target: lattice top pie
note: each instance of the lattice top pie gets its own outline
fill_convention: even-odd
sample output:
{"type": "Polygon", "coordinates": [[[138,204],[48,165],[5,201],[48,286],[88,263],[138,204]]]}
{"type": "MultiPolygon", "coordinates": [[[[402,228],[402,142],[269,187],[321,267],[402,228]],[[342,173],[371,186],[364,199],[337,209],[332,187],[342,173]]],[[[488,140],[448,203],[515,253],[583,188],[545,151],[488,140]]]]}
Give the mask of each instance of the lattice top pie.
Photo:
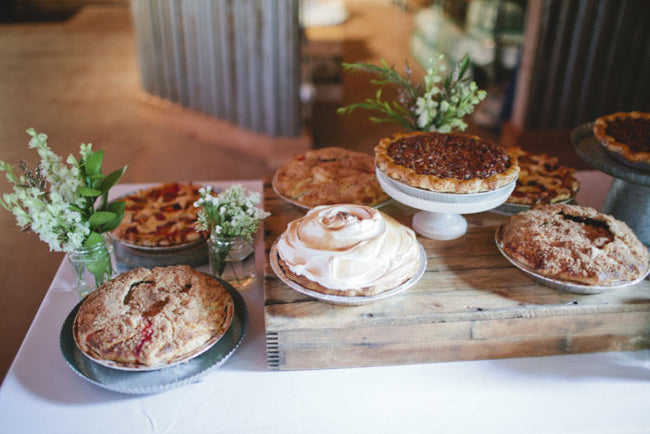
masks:
{"type": "Polygon", "coordinates": [[[516,159],[511,157],[506,150],[495,143],[476,136],[457,133],[413,132],[411,133],[398,133],[389,138],[383,138],[375,149],[376,164],[384,173],[394,179],[405,182],[414,187],[441,192],[462,193],[472,193],[493,190],[506,185],[516,180],[519,170],[516,159]]]}
{"type": "Polygon", "coordinates": [[[281,196],[300,205],[310,208],[316,206],[343,203],[371,206],[377,206],[389,200],[388,195],[381,188],[376,178],[374,160],[371,155],[338,147],[328,147],[310,151],[302,155],[297,156],[283,163],[276,173],[273,180],[273,186],[281,196]]]}
{"type": "Polygon", "coordinates": [[[516,157],[520,170],[515,189],[507,200],[508,203],[527,205],[555,203],[568,200],[575,197],[579,188],[579,183],[575,177],[575,169],[560,165],[558,159],[544,154],[531,154],[518,147],[508,148],[509,154],[516,157]]]}
{"type": "Polygon", "coordinates": [[[612,152],[620,154],[624,159],[633,162],[642,162],[650,164],[650,113],[636,112],[620,112],[598,118],[595,122],[593,131],[596,138],[612,152]]]}
{"type": "Polygon", "coordinates": [[[608,215],[600,213],[592,208],[562,204],[540,206],[509,218],[498,230],[497,239],[501,239],[503,251],[514,261],[543,276],[562,281],[588,285],[608,285],[637,280],[646,274],[650,265],[650,256],[647,249],[626,224],[608,215]]]}
{"type": "Polygon", "coordinates": [[[197,219],[198,209],[192,205],[199,197],[199,187],[189,183],[168,183],[144,189],[119,199],[125,203],[125,211],[122,223],[112,232],[112,236],[118,240],[134,245],[151,247],[164,246],[174,246],[201,240],[208,236],[196,230],[195,225],[197,219]]]}
{"type": "Polygon", "coordinates": [[[80,306],[73,325],[73,334],[78,347],[92,358],[112,362],[122,367],[161,366],[185,358],[207,343],[218,340],[230,326],[234,313],[234,302],[228,290],[217,280],[210,276],[194,270],[188,266],[171,266],[150,269],[139,268],[120,275],[103,285],[87,297],[80,306]]]}

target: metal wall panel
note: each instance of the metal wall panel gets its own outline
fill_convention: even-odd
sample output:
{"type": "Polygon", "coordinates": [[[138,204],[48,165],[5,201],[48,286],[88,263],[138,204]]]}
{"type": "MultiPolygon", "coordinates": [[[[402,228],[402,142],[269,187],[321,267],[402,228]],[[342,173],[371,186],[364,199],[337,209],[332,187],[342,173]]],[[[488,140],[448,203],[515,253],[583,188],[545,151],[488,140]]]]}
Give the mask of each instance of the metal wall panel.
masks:
{"type": "Polygon", "coordinates": [[[299,95],[300,79],[298,0],[131,0],[142,85],[144,91],[190,108],[238,124],[243,128],[273,136],[299,136],[302,132],[299,95]]]}
{"type": "Polygon", "coordinates": [[[593,120],[600,115],[621,111],[650,111],[650,3],[646,0],[543,0],[541,21],[530,87],[530,98],[527,106],[525,129],[561,129],[570,128],[593,120]]]}

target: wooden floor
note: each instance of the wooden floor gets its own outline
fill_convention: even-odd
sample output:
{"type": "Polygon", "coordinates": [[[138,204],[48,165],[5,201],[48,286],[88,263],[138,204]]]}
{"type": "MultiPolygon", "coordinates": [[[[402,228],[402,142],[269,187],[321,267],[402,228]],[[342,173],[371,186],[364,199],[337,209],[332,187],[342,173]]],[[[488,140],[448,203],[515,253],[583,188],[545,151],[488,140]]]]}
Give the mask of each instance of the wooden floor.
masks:
{"type": "MultiPolygon", "coordinates": [[[[275,162],[238,149],[233,143],[248,141],[249,147],[270,146],[267,138],[261,138],[205,116],[146,102],[140,90],[129,4],[117,2],[113,5],[87,7],[64,22],[0,24],[0,159],[14,164],[24,158],[33,165],[36,160],[35,152],[27,150],[27,127],[49,134],[49,143],[60,156],[78,152],[79,143],[91,142],[96,149],[106,149],[105,171],[128,165],[123,182],[151,182],[181,180],[229,180],[261,178],[272,175],[275,162]]],[[[0,379],[4,376],[22,340],[63,257],[60,253],[51,252],[34,234],[20,232],[10,212],[0,211],[0,263],[2,267],[0,279],[3,301],[0,305],[0,379]]],[[[348,2],[349,18],[344,25],[343,60],[377,62],[381,58],[400,66],[407,58],[416,78],[423,73],[409,54],[408,41],[412,31],[412,14],[387,1],[358,0],[348,2]]],[[[343,101],[316,105],[305,136],[289,142],[279,140],[277,148],[286,153],[305,145],[305,137],[316,147],[337,145],[370,153],[379,139],[396,131],[392,124],[372,125],[363,112],[344,117],[336,115],[336,107],[374,95],[374,91],[365,77],[345,75],[343,101]]],[[[470,130],[489,136],[497,134],[471,126],[470,130]]],[[[8,183],[0,181],[0,194],[10,191],[8,183]]]]}

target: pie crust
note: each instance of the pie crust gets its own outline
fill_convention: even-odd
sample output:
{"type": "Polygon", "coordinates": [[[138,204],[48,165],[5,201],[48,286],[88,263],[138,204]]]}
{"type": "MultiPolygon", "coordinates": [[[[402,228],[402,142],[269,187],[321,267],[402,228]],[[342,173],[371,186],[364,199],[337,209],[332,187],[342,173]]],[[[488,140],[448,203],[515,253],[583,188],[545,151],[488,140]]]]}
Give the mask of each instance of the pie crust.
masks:
{"type": "Polygon", "coordinates": [[[511,217],[499,227],[497,237],[502,243],[501,249],[513,261],[542,276],[560,281],[595,286],[604,286],[630,282],[643,277],[648,271],[650,264],[650,256],[647,249],[637,238],[627,225],[609,215],[603,214],[591,208],[565,204],[541,205],[511,217]]]}
{"type": "Polygon", "coordinates": [[[378,206],[389,200],[389,196],[382,190],[376,178],[373,157],[367,154],[338,147],[328,147],[310,151],[284,162],[273,177],[273,185],[279,195],[301,206],[312,208],[319,205],[346,203],[370,206],[378,206]]]}
{"type": "Polygon", "coordinates": [[[635,163],[641,162],[650,164],[650,113],[636,112],[619,112],[609,115],[600,117],[596,119],[593,129],[595,137],[611,152],[620,154],[626,160],[635,163]]]}
{"type": "Polygon", "coordinates": [[[125,210],[124,217],[120,225],[111,233],[114,238],[132,245],[146,247],[157,247],[176,246],[203,240],[208,237],[206,233],[197,231],[195,227],[199,209],[193,206],[194,202],[200,198],[199,187],[189,183],[168,183],[144,189],[118,199],[125,203],[125,210]]]}
{"type": "Polygon", "coordinates": [[[495,143],[476,136],[458,133],[412,132],[410,133],[397,133],[391,137],[382,139],[375,149],[375,158],[377,166],[388,176],[418,188],[440,192],[459,193],[474,193],[493,190],[516,181],[519,169],[516,159],[508,154],[506,150],[495,143]]]}
{"type": "Polygon", "coordinates": [[[229,328],[234,314],[234,302],[229,292],[217,279],[194,270],[188,266],[169,266],[150,269],[140,268],[121,274],[94,291],[82,303],[73,323],[73,336],[79,349],[93,359],[110,362],[118,366],[134,368],[143,367],[163,366],[188,357],[209,343],[217,341],[229,328]]]}
{"type": "Polygon", "coordinates": [[[575,169],[564,166],[560,166],[557,157],[551,157],[545,154],[532,154],[518,147],[508,148],[508,153],[516,158],[520,169],[515,189],[507,200],[507,203],[526,205],[557,203],[575,198],[579,188],[579,183],[575,176],[575,169]]]}

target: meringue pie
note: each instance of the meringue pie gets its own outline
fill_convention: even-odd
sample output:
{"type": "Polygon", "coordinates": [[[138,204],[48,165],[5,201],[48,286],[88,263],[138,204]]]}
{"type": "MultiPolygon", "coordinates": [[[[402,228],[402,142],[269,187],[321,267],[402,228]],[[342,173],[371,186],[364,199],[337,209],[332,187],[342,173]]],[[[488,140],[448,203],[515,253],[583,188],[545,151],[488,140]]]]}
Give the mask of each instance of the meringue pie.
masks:
{"type": "Polygon", "coordinates": [[[420,266],[420,248],[413,231],[377,209],[360,205],[341,204],[315,207],[303,217],[291,222],[277,242],[278,262],[288,278],[305,288],[324,294],[343,296],[366,296],[375,295],[398,287],[416,274],[420,266]]]}

